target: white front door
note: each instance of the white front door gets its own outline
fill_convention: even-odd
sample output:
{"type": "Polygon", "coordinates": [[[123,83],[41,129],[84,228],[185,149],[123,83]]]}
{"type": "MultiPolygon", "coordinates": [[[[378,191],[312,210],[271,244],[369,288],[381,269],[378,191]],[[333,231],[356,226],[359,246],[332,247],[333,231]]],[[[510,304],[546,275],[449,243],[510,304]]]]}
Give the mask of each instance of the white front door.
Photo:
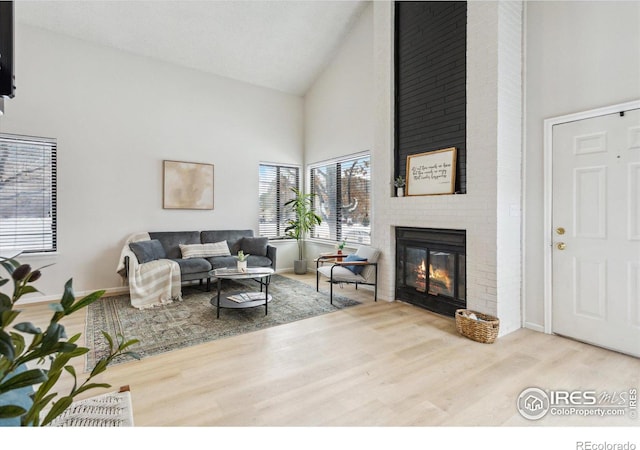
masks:
{"type": "Polygon", "coordinates": [[[552,332],[596,345],[640,357],[640,109],[564,123],[553,126],[552,209],[552,332]]]}

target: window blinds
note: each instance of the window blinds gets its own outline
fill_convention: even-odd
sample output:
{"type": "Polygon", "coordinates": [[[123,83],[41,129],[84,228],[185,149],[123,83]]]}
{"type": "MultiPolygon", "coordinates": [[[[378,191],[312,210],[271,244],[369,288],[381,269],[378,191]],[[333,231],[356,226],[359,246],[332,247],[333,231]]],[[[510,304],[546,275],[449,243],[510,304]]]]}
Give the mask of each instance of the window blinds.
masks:
{"type": "Polygon", "coordinates": [[[323,221],[321,225],[315,227],[310,236],[315,238],[344,241],[351,243],[370,244],[370,191],[371,187],[370,166],[370,156],[359,155],[330,161],[330,162],[313,165],[309,170],[311,192],[315,194],[313,207],[315,212],[320,215],[323,221]]]}
{"type": "Polygon", "coordinates": [[[56,214],[57,194],[57,169],[56,165],[57,147],[56,140],[30,137],[0,134],[0,256],[11,256],[16,253],[52,252],[57,250],[57,218],[56,214]]]}
{"type": "Polygon", "coordinates": [[[290,219],[295,219],[295,214],[293,214],[284,206],[287,201],[295,197],[292,188],[299,189],[300,184],[299,167],[270,164],[260,164],[259,169],[259,203],[260,207],[259,216],[259,235],[273,239],[285,238],[285,230],[287,223],[290,219]]]}

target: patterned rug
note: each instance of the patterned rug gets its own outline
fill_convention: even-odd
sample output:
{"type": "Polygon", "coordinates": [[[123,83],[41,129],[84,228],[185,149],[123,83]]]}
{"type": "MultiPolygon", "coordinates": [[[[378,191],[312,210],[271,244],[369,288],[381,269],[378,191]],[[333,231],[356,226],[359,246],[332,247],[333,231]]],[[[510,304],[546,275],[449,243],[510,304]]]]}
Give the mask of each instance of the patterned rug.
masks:
{"type": "MultiPolygon", "coordinates": [[[[333,306],[330,303],[326,285],[320,293],[307,284],[279,275],[273,275],[268,293],[274,298],[269,304],[267,316],[263,307],[240,309],[221,309],[220,318],[216,320],[216,307],[209,302],[216,293],[216,283],[212,283],[211,292],[204,292],[200,286],[183,286],[183,301],[143,310],[132,308],[128,295],[106,297],[95,302],[87,308],[86,345],[90,350],[87,354],[86,366],[89,371],[100,358],[108,354],[108,344],[100,331],[105,331],[114,337],[120,333],[127,339],[139,339],[140,343],[129,348],[143,358],[206,342],[276,326],[332,312],[359,304],[359,302],[334,294],[333,306]]],[[[259,291],[259,286],[254,280],[222,280],[222,294],[236,290],[259,291]]],[[[132,360],[132,357],[122,357],[111,364],[116,364],[132,360]]]]}

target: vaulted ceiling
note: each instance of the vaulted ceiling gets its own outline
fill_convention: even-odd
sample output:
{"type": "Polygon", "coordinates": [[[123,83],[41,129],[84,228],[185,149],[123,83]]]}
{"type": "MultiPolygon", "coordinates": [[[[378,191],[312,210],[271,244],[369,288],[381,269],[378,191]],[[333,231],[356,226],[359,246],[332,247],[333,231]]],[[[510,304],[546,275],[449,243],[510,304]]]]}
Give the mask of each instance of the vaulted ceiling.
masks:
{"type": "Polygon", "coordinates": [[[297,95],[304,95],[338,49],[340,44],[368,2],[364,1],[162,1],[129,0],[113,1],[58,1],[15,1],[15,21],[137,54],[297,95]]]}

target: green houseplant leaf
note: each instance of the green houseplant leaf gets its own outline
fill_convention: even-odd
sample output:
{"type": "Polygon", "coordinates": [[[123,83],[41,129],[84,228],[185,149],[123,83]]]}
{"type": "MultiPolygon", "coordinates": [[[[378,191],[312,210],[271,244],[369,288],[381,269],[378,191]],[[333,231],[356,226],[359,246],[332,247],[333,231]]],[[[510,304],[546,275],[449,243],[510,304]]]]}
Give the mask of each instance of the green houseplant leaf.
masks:
{"type": "Polygon", "coordinates": [[[0,385],[0,393],[2,393],[44,382],[47,380],[45,372],[41,369],[31,369],[24,372],[16,374],[1,384],[0,385]]]}
{"type": "Polygon", "coordinates": [[[304,239],[308,233],[312,230],[314,226],[321,224],[322,220],[320,216],[313,211],[313,199],[316,195],[309,193],[305,194],[294,188],[291,188],[294,194],[294,198],[288,201],[284,204],[291,212],[295,213],[295,219],[288,220],[288,224],[284,231],[287,236],[296,240],[298,245],[299,260],[304,259],[303,249],[304,239]]]}
{"type": "Polygon", "coordinates": [[[18,417],[26,413],[25,409],[19,406],[13,405],[0,405],[0,419],[6,419],[18,417]]]}
{"type": "Polygon", "coordinates": [[[8,276],[0,276],[0,286],[6,286],[12,279],[14,290],[12,296],[0,292],[0,394],[32,386],[34,390],[30,396],[33,404],[27,409],[20,405],[6,404],[0,403],[0,418],[12,418],[19,417],[21,425],[39,426],[48,424],[65,411],[79,394],[94,389],[102,389],[111,387],[106,383],[95,383],[91,381],[95,375],[105,372],[108,366],[117,356],[124,355],[139,356],[127,350],[138,340],[127,340],[119,334],[117,344],[108,334],[103,332],[111,344],[109,354],[100,360],[82,383],[78,382],[76,373],[70,361],[87,353],[89,349],[78,345],[80,333],[67,338],[65,329],[60,320],[85,308],[102,297],[105,291],[96,291],[83,298],[76,300],[73,290],[71,278],[66,282],[60,302],[49,304],[52,314],[49,323],[41,329],[30,322],[19,322],[10,330],[11,325],[18,317],[21,311],[15,308],[16,303],[23,295],[39,291],[31,283],[39,279],[41,275],[40,269],[32,270],[29,265],[20,263],[14,260],[0,257],[0,266],[4,268],[8,276]],[[73,378],[73,386],[67,393],[60,395],[55,389],[63,373],[73,378]],[[25,368],[26,362],[38,366],[48,362],[48,368],[25,368]]]}

